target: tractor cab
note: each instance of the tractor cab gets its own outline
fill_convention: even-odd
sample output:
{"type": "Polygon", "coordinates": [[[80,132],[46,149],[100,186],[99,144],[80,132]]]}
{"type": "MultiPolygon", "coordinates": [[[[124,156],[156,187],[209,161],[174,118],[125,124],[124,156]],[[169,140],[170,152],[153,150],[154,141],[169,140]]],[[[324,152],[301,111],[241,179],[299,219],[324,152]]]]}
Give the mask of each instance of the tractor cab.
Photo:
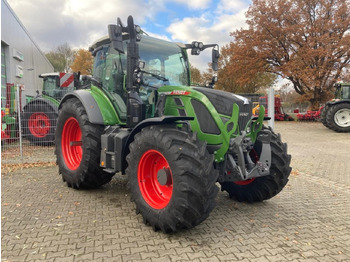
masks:
{"type": "Polygon", "coordinates": [[[200,42],[195,42],[186,45],[166,41],[151,37],[142,32],[138,26],[130,25],[125,27],[120,23],[117,25],[109,25],[109,35],[98,40],[89,48],[94,58],[93,75],[92,80],[95,85],[103,89],[111,101],[117,113],[120,120],[130,127],[134,127],[140,122],[145,119],[154,117],[156,114],[156,105],[158,98],[158,89],[165,86],[181,87],[182,86],[190,86],[190,67],[187,53],[187,49],[191,49],[191,54],[195,55],[199,55],[201,51],[209,47],[213,47],[212,55],[213,59],[213,69],[217,71],[217,61],[219,57],[218,44],[206,45],[200,42]]]}
{"type": "Polygon", "coordinates": [[[339,99],[341,100],[346,99],[350,99],[350,83],[339,83],[335,85],[336,89],[335,95],[335,99],[339,99]]]}
{"type": "Polygon", "coordinates": [[[46,73],[39,75],[39,78],[43,78],[43,85],[42,94],[50,97],[53,98],[58,101],[62,99],[64,95],[68,93],[69,92],[71,92],[80,87],[80,73],[64,73],[55,72],[51,73],[46,73]]]}
{"type": "MultiPolygon", "coordinates": [[[[143,35],[142,40],[139,44],[139,60],[142,61],[142,80],[138,90],[140,98],[145,106],[146,118],[153,117],[155,110],[155,100],[156,90],[162,86],[187,86],[190,84],[189,71],[189,65],[186,50],[182,49],[176,44],[143,35]]],[[[93,80],[116,102],[114,104],[122,120],[126,120],[127,90],[127,53],[123,53],[116,50],[112,47],[108,36],[95,42],[90,49],[94,55],[93,80]]],[[[124,35],[123,44],[125,50],[129,42],[128,35],[124,35]]]]}
{"type": "Polygon", "coordinates": [[[47,73],[39,75],[39,78],[43,78],[43,85],[42,94],[47,95],[51,97],[57,97],[57,91],[59,87],[59,73],[57,72],[53,72],[55,73],[47,73]]]}

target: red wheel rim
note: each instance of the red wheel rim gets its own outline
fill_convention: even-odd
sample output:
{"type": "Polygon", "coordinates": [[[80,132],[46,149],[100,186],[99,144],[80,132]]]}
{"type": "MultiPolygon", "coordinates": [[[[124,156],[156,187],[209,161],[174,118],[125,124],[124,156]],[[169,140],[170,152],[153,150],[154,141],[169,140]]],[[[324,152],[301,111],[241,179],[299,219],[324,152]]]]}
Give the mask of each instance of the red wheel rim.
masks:
{"type": "Polygon", "coordinates": [[[28,127],[31,134],[36,137],[41,138],[45,137],[50,131],[51,128],[50,119],[46,114],[41,112],[37,112],[30,115],[28,122],[28,127]]]}
{"type": "MultiPolygon", "coordinates": [[[[257,178],[253,178],[251,179],[240,181],[239,181],[233,182],[238,185],[245,186],[250,184],[257,178]]],[[[256,151],[254,149],[250,151],[250,156],[253,162],[256,163],[259,159],[259,158],[256,151]]]]}
{"type": "Polygon", "coordinates": [[[249,184],[253,182],[255,179],[256,178],[251,178],[253,179],[250,179],[242,181],[236,181],[235,184],[244,186],[249,184]]]}
{"type": "Polygon", "coordinates": [[[61,144],[62,148],[63,158],[66,164],[69,169],[74,170],[78,168],[80,164],[82,157],[82,134],[78,121],[73,117],[71,117],[65,122],[62,133],[62,139],[61,144]]]}
{"type": "Polygon", "coordinates": [[[142,156],[139,163],[138,168],[138,181],[140,190],[143,197],[146,202],[153,208],[157,209],[161,209],[167,206],[171,200],[173,189],[173,178],[171,170],[169,165],[165,157],[159,152],[155,150],[147,150],[142,156]],[[168,174],[166,181],[162,185],[158,179],[158,175],[162,172],[168,174]]]}

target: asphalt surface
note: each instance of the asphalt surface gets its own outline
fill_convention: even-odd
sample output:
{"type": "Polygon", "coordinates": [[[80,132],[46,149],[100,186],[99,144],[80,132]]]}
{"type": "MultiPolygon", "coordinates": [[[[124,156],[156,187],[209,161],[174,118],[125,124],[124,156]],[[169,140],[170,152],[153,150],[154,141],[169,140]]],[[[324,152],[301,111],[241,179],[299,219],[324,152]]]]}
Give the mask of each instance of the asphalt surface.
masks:
{"type": "Polygon", "coordinates": [[[276,132],[281,133],[283,141],[288,143],[288,150],[292,157],[293,170],[288,184],[280,194],[265,202],[253,204],[240,203],[229,199],[227,193],[219,192],[217,199],[217,206],[206,220],[193,229],[169,235],[154,231],[143,223],[141,215],[136,215],[134,205],[130,200],[129,192],[126,186],[127,178],[118,175],[107,185],[97,190],[82,191],[68,188],[59,176],[57,167],[40,165],[36,167],[26,168],[11,167],[3,168],[1,176],[1,261],[247,261],[350,261],[350,133],[344,134],[336,133],[324,127],[320,123],[276,122],[276,132]]]}

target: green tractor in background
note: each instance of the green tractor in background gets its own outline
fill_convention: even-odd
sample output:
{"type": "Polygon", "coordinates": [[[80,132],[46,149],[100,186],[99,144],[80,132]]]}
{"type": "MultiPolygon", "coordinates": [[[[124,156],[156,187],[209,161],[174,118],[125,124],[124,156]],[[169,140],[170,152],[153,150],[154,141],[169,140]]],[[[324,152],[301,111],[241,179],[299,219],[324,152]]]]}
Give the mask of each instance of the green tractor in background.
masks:
{"type": "Polygon", "coordinates": [[[91,89],[85,90],[78,90],[68,94],[61,100],[56,130],[55,151],[60,174],[69,187],[78,188],[95,188],[109,182],[114,174],[120,172],[127,175],[131,192],[131,200],[136,204],[136,212],[141,214],[145,223],[166,233],[194,227],[206,219],[215,206],[215,198],[218,192],[217,181],[221,186],[221,190],[228,192],[230,197],[243,201],[251,202],[262,201],[273,197],[281,191],[287,183],[291,170],[290,163],[291,157],[287,152],[287,147],[271,129],[264,127],[264,108],[262,107],[258,117],[252,117],[252,104],[246,98],[230,93],[209,88],[190,86],[190,69],[187,49],[194,55],[199,55],[205,48],[212,48],[212,66],[216,71],[219,55],[218,44],[206,45],[198,41],[187,44],[173,43],[148,36],[141,31],[140,27],[134,25],[133,18],[129,15],[126,27],[118,17],[117,24],[108,26],[109,37],[102,38],[92,45],[90,49],[94,57],[94,64],[91,89]]]}
{"type": "Polygon", "coordinates": [[[82,82],[80,79],[80,73],[63,73],[56,72],[52,73],[45,73],[38,76],[43,79],[43,89],[41,95],[37,90],[37,96],[31,99],[23,108],[23,133],[26,138],[34,144],[39,145],[52,145],[54,141],[54,136],[58,114],[58,108],[60,101],[67,93],[82,87],[82,82]]]}
{"type": "Polygon", "coordinates": [[[323,125],[337,132],[350,132],[350,83],[337,83],[335,86],[336,90],[335,94],[335,98],[332,100],[327,102],[324,107],[321,111],[321,121],[323,125]]]}

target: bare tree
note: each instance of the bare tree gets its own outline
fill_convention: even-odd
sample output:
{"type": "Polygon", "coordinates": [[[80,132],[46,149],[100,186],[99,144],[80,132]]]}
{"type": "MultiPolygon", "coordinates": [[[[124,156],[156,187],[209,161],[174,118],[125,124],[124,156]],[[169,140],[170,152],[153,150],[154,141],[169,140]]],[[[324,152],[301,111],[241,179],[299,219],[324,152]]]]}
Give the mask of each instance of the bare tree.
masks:
{"type": "Polygon", "coordinates": [[[65,43],[58,46],[53,50],[47,53],[46,52],[46,56],[53,66],[55,72],[68,72],[70,71],[70,67],[74,60],[76,53],[76,51],[71,48],[68,43],[65,43]]]}

